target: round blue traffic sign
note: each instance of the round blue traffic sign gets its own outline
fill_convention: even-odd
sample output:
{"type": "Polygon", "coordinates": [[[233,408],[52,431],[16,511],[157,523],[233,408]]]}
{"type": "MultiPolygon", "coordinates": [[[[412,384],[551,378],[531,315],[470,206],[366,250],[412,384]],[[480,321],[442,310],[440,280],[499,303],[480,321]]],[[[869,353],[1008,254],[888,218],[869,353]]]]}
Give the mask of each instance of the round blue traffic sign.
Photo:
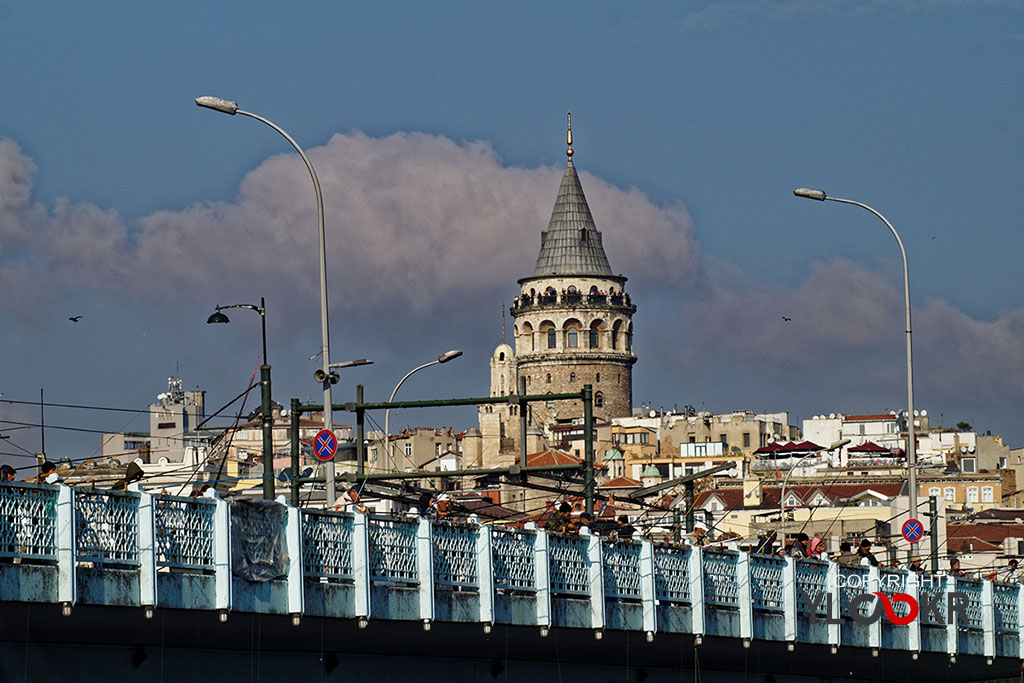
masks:
{"type": "Polygon", "coordinates": [[[911,518],[906,521],[902,527],[902,535],[907,542],[914,543],[920,540],[924,534],[924,529],[923,525],[919,520],[911,518]]]}
{"type": "Polygon", "coordinates": [[[314,452],[316,457],[321,461],[327,462],[333,459],[337,451],[338,445],[336,437],[330,430],[321,430],[316,435],[314,441],[314,452]]]}

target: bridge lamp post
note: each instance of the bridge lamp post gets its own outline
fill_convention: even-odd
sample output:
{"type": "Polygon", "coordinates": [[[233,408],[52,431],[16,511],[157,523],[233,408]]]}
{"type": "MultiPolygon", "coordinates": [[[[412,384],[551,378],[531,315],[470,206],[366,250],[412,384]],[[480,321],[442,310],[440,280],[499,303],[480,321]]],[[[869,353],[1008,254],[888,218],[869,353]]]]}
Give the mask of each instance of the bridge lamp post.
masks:
{"type": "MultiPolygon", "coordinates": [[[[313,166],[303,150],[288,133],[272,122],[256,114],[239,109],[236,102],[216,97],[205,96],[195,99],[196,105],[231,115],[241,114],[257,120],[271,127],[286,139],[299,154],[304,162],[312,180],[315,192],[317,211],[319,246],[320,301],[322,343],[320,355],[322,364],[321,369],[325,378],[322,382],[323,392],[323,430],[333,431],[332,398],[332,375],[330,369],[326,255],[323,200],[319,181],[313,166]]],[[[333,506],[336,497],[334,464],[332,460],[323,465],[326,485],[326,503],[329,508],[333,506]]]]}
{"type": "MultiPolygon", "coordinates": [[[[460,350],[451,350],[438,356],[437,360],[432,361],[419,366],[409,371],[398,383],[395,387],[390,396],[388,402],[392,403],[399,389],[402,385],[410,376],[419,371],[431,366],[446,363],[459,357],[464,353],[460,350]]],[[[390,440],[389,422],[390,416],[390,407],[385,412],[384,436],[385,446],[385,451],[392,467],[398,470],[390,440]]]]}
{"type": "Polygon", "coordinates": [[[265,301],[262,296],[260,306],[250,304],[216,305],[214,314],[207,319],[207,324],[216,324],[229,323],[230,319],[221,311],[242,308],[252,310],[258,313],[261,318],[262,336],[262,362],[260,368],[263,476],[263,495],[265,499],[270,500],[274,499],[275,489],[273,474],[273,445],[272,441],[273,431],[272,403],[271,392],[271,367],[268,362],[266,336],[265,301]]]}
{"type": "MultiPolygon", "coordinates": [[[[870,212],[880,219],[889,229],[897,241],[902,256],[905,294],[906,365],[907,389],[907,418],[908,440],[907,447],[909,478],[910,517],[917,517],[918,496],[916,477],[916,468],[917,464],[915,436],[912,351],[910,290],[909,285],[909,275],[906,252],[901,238],[890,222],[879,212],[873,208],[857,201],[827,196],[825,191],[818,189],[798,188],[793,191],[795,196],[820,201],[830,201],[858,206],[870,212]]],[[[912,548],[917,546],[913,543],[912,548]]]]}

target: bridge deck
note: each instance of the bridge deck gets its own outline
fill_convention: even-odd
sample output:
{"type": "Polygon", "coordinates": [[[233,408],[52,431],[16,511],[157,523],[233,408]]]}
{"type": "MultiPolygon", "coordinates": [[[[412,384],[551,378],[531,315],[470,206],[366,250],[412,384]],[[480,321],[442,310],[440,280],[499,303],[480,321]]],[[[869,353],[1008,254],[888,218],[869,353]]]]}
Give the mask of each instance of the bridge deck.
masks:
{"type": "Polygon", "coordinates": [[[283,504],[259,508],[232,506],[215,496],[196,499],[40,485],[0,485],[0,602],[12,603],[52,603],[75,621],[82,608],[141,608],[141,615],[211,613],[210,623],[232,623],[243,615],[276,615],[280,624],[343,623],[357,631],[379,620],[408,624],[420,630],[488,634],[495,630],[586,641],[596,653],[625,638],[653,654],[670,642],[675,657],[681,647],[735,653],[722,658],[722,669],[755,653],[827,653],[840,669],[849,659],[911,662],[922,671],[939,666],[946,677],[951,663],[981,662],[988,671],[1020,670],[1024,600],[1021,586],[941,576],[919,577],[913,574],[724,550],[686,549],[637,540],[612,542],[592,535],[562,536],[535,529],[511,530],[474,523],[453,524],[420,518],[393,518],[297,509],[283,504]],[[896,622],[916,603],[935,606],[901,626],[882,616],[878,598],[861,596],[872,593],[908,597],[894,600],[896,622]]]}

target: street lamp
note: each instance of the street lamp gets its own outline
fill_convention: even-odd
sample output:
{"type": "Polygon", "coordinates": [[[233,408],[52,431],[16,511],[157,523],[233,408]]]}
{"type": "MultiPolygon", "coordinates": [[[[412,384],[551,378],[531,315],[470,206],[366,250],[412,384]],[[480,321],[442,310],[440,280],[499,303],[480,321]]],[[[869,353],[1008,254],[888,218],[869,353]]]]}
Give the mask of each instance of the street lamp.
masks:
{"type": "Polygon", "coordinates": [[[260,306],[251,304],[217,305],[214,313],[207,319],[207,324],[230,323],[229,319],[222,311],[230,309],[242,308],[255,311],[261,316],[263,354],[260,368],[261,400],[262,447],[263,467],[263,494],[265,499],[272,500],[276,491],[273,476],[273,455],[272,432],[273,428],[271,386],[271,367],[268,362],[267,355],[265,313],[265,301],[262,296],[260,306]]]}
{"type": "MultiPolygon", "coordinates": [[[[198,106],[232,115],[239,114],[253,118],[271,127],[285,138],[299,154],[304,162],[313,182],[316,198],[318,223],[321,321],[322,344],[321,353],[322,370],[326,379],[322,380],[323,394],[323,429],[333,432],[332,397],[332,384],[330,380],[330,364],[328,318],[326,257],[323,200],[319,180],[311,163],[301,147],[282,129],[272,122],[258,115],[239,109],[236,102],[220,98],[205,96],[194,100],[198,106]]],[[[335,469],[333,461],[324,464],[327,506],[332,507],[335,501],[335,469]]]]}
{"type": "MultiPolygon", "coordinates": [[[[398,383],[395,387],[388,401],[390,403],[392,402],[399,389],[406,380],[413,374],[425,368],[435,365],[445,363],[459,357],[464,353],[460,350],[451,350],[438,356],[437,360],[432,361],[419,366],[408,372],[398,383]]],[[[390,440],[389,424],[390,412],[390,407],[385,412],[384,436],[385,450],[393,468],[398,469],[395,460],[390,440]]]]}
{"type": "Polygon", "coordinates": [[[878,211],[867,205],[856,201],[829,196],[821,189],[798,188],[793,191],[795,196],[822,201],[826,200],[858,206],[874,214],[889,228],[897,242],[902,256],[905,291],[906,366],[908,407],[907,411],[908,439],[907,447],[909,478],[910,515],[913,519],[917,515],[918,495],[916,480],[916,467],[917,463],[915,436],[911,325],[911,310],[909,284],[909,275],[906,252],[900,236],[890,222],[878,211]]]}

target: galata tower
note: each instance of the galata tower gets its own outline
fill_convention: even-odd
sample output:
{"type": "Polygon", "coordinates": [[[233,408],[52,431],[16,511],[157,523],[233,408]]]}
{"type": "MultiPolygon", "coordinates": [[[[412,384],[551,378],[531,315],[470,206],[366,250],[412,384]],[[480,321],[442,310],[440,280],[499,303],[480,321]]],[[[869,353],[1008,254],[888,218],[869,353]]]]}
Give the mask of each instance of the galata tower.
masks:
{"type": "MultiPolygon", "coordinates": [[[[511,310],[514,322],[516,376],[526,379],[526,394],[565,393],[578,392],[589,382],[594,390],[594,416],[607,420],[614,417],[630,416],[632,411],[632,367],[634,363],[632,314],[637,310],[625,289],[626,277],[613,274],[573,162],[571,123],[569,118],[566,152],[568,159],[548,225],[541,233],[541,244],[533,275],[519,280],[520,292],[511,310]]],[[[576,400],[531,404],[534,424],[550,423],[583,416],[582,401],[576,400]]]]}

